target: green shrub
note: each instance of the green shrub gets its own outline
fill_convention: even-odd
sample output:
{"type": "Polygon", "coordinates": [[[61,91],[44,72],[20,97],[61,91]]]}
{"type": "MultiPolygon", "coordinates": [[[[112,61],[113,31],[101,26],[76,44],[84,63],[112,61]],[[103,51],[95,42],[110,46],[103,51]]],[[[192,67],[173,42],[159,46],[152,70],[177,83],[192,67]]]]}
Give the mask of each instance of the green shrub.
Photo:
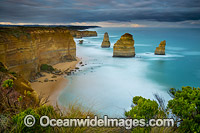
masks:
{"type": "Polygon", "coordinates": [[[175,98],[169,101],[168,102],[168,108],[171,109],[172,113],[176,115],[180,122],[180,126],[178,128],[179,131],[184,132],[200,132],[200,88],[193,88],[188,86],[186,87],[182,87],[182,90],[177,90],[173,88],[170,91],[172,96],[175,98]]]}
{"type": "Polygon", "coordinates": [[[54,106],[50,106],[42,105],[44,106],[39,106],[41,107],[37,108],[36,112],[41,116],[45,116],[43,115],[49,116],[53,116],[57,115],[57,114],[54,108],[52,107],[54,106]]]}
{"type": "MultiPolygon", "coordinates": [[[[163,110],[160,107],[159,109],[159,104],[155,101],[154,100],[146,99],[140,96],[135,96],[132,101],[134,105],[133,106],[131,110],[126,112],[125,111],[125,116],[129,118],[136,119],[143,119],[147,120],[144,122],[148,123],[149,119],[154,119],[161,118],[165,116],[164,114],[165,114],[163,110]]],[[[150,127],[142,127],[138,126],[138,127],[133,128],[132,131],[137,133],[146,132],[150,132],[152,128],[150,127]]]]}
{"type": "Polygon", "coordinates": [[[148,119],[155,118],[155,117],[158,113],[159,112],[158,108],[158,104],[157,102],[153,100],[153,101],[149,99],[146,99],[140,96],[137,96],[133,98],[133,103],[134,105],[130,111],[126,112],[125,111],[125,116],[133,118],[142,119],[148,119]]]}
{"type": "Polygon", "coordinates": [[[55,70],[51,65],[46,64],[42,64],[40,67],[41,72],[42,71],[51,72],[55,70]]]}
{"type": "Polygon", "coordinates": [[[5,80],[3,83],[2,87],[6,88],[10,88],[13,87],[13,80],[11,79],[7,79],[9,80],[5,80]]]}
{"type": "Polygon", "coordinates": [[[43,130],[39,124],[39,119],[40,117],[33,109],[29,108],[25,110],[26,111],[21,112],[18,114],[14,116],[13,115],[12,121],[13,119],[13,124],[15,125],[14,132],[22,132],[29,133],[35,131],[33,132],[37,132],[38,130],[38,132],[43,130]],[[27,115],[31,115],[34,116],[35,120],[35,125],[32,127],[27,127],[24,123],[24,119],[27,115]]]}

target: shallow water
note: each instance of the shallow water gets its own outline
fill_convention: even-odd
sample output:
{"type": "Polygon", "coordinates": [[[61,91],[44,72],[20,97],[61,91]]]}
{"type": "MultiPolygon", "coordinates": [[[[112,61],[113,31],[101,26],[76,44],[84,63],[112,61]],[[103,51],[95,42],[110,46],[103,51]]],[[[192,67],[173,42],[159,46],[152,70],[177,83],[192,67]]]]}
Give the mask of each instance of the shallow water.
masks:
{"type": "MultiPolygon", "coordinates": [[[[146,98],[154,99],[153,94],[157,93],[164,98],[166,102],[170,99],[170,97],[167,92],[171,87],[180,88],[183,86],[191,86],[198,87],[200,79],[200,37],[199,39],[200,29],[182,29],[148,28],[99,28],[95,29],[90,29],[98,31],[98,37],[91,37],[83,38],[84,42],[82,45],[77,44],[77,56],[82,58],[83,62],[88,65],[81,67],[81,71],[71,76],[68,76],[70,83],[60,94],[58,100],[59,104],[66,106],[75,101],[82,104],[86,108],[91,108],[97,113],[103,115],[108,115],[114,117],[121,117],[124,115],[124,111],[130,109],[133,96],[142,96],[146,98]],[[112,47],[117,40],[126,32],[131,33],[135,39],[136,58],[112,58],[113,51],[112,47]],[[167,40],[166,51],[166,55],[154,55],[154,50],[162,40],[167,40]],[[108,32],[111,43],[111,47],[102,49],[100,46],[103,39],[104,32],[108,32]]],[[[78,42],[78,38],[74,41],[78,42]]]]}

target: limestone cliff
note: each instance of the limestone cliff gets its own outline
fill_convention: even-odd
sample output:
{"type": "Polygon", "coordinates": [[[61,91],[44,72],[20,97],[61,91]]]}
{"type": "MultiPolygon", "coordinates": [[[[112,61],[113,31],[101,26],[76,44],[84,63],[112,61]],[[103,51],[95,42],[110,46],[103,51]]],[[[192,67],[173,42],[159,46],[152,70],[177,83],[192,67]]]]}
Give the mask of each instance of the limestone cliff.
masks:
{"type": "Polygon", "coordinates": [[[113,51],[113,57],[134,57],[135,55],[135,50],[133,36],[131,34],[127,33],[123,34],[125,35],[122,35],[120,39],[114,44],[113,51]]]}
{"type": "Polygon", "coordinates": [[[164,40],[165,41],[161,41],[161,44],[160,42],[159,47],[156,47],[155,54],[156,55],[165,55],[165,51],[166,41],[164,40]]]}
{"type": "Polygon", "coordinates": [[[41,64],[51,64],[51,65],[71,59],[69,60],[71,60],[75,59],[76,55],[76,46],[72,36],[68,30],[58,28],[32,27],[33,28],[27,27],[14,27],[10,28],[0,28],[0,62],[2,62],[7,66],[10,71],[13,71],[18,73],[22,75],[25,79],[29,79],[36,74],[39,70],[41,64]]]}
{"type": "Polygon", "coordinates": [[[102,48],[106,48],[110,47],[110,45],[109,36],[107,32],[104,34],[104,38],[103,41],[101,45],[102,48]]]}
{"type": "Polygon", "coordinates": [[[76,38],[88,37],[97,36],[97,32],[95,31],[80,31],[74,30],[70,30],[71,35],[76,38]]]}

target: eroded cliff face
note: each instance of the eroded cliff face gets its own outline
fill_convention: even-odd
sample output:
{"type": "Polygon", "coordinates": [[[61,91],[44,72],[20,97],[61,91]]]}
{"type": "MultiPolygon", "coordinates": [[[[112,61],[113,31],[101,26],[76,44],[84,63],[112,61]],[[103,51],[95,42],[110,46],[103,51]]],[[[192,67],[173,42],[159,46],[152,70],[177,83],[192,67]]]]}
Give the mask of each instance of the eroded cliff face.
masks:
{"type": "Polygon", "coordinates": [[[48,64],[52,65],[57,63],[62,62],[69,60],[74,60],[76,56],[76,46],[72,36],[68,30],[56,28],[30,28],[18,27],[12,28],[14,27],[10,28],[0,28],[0,62],[2,62],[7,66],[10,71],[12,71],[16,72],[20,74],[26,79],[31,79],[31,77],[35,75],[39,70],[41,64],[48,64]]]}
{"type": "Polygon", "coordinates": [[[127,33],[123,34],[125,35],[122,35],[120,39],[114,44],[113,51],[113,57],[134,57],[135,55],[135,50],[133,36],[131,34],[127,33]]]}
{"type": "Polygon", "coordinates": [[[70,32],[73,37],[77,38],[88,37],[97,36],[97,32],[95,31],[83,31],[71,30],[70,32]]]}
{"type": "Polygon", "coordinates": [[[156,55],[165,55],[165,51],[166,41],[164,40],[165,41],[161,41],[161,44],[160,42],[159,47],[156,47],[155,54],[156,55]]]}

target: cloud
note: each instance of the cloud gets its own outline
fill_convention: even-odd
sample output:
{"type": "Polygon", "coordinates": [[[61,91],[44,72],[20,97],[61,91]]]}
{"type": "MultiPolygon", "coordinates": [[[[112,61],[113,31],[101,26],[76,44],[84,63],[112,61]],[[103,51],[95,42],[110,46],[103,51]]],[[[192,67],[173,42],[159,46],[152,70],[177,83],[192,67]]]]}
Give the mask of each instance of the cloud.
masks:
{"type": "Polygon", "coordinates": [[[94,22],[96,23],[92,22],[81,22],[65,23],[20,23],[4,22],[0,22],[0,24],[5,25],[38,25],[36,24],[43,25],[69,25],[84,26],[94,26],[109,27],[147,27],[147,25],[142,25],[134,23],[128,22],[94,22]]]}
{"type": "MultiPolygon", "coordinates": [[[[116,22],[121,23],[125,22],[127,23],[137,21],[142,21],[169,22],[173,22],[196,21],[200,20],[200,0],[133,0],[85,0],[43,0],[45,1],[37,0],[0,0],[0,22],[26,23],[58,23],[91,22],[116,22]]],[[[136,24],[132,26],[137,26],[136,24]]]]}
{"type": "Polygon", "coordinates": [[[94,22],[96,23],[88,22],[83,22],[79,23],[81,22],[77,22],[75,23],[70,23],[70,25],[77,25],[82,26],[83,25],[90,26],[95,25],[93,26],[97,25],[103,27],[147,27],[147,25],[142,25],[130,22],[94,22]]]}

